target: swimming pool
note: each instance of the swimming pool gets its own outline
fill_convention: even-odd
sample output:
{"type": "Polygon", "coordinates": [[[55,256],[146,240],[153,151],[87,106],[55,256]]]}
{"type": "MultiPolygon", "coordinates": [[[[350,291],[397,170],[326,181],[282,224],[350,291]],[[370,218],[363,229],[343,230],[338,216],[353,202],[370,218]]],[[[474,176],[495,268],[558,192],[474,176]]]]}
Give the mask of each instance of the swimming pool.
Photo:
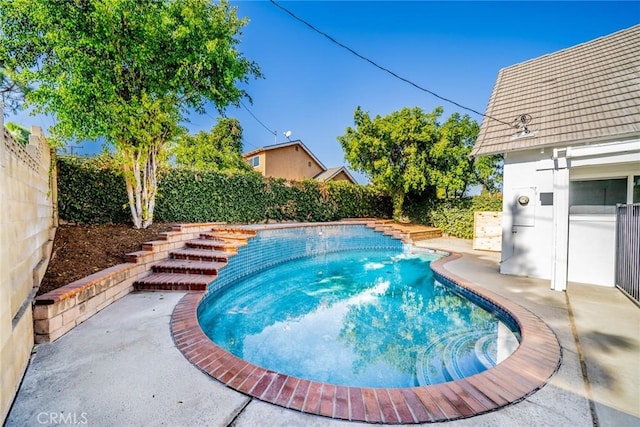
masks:
{"type": "Polygon", "coordinates": [[[244,360],[218,346],[202,330],[198,315],[217,291],[233,282],[267,270],[279,263],[324,253],[363,249],[403,249],[404,243],[362,228],[377,226],[369,220],[353,220],[348,222],[313,224],[280,224],[239,227],[259,231],[247,246],[240,249],[229,265],[220,271],[218,279],[211,283],[207,292],[187,292],[175,308],[170,321],[171,333],[176,346],[193,365],[228,387],[253,398],[294,410],[337,419],[375,423],[421,423],[453,420],[477,415],[519,402],[545,385],[561,364],[562,352],[555,334],[542,320],[518,304],[448,271],[446,265],[453,261],[465,263],[461,254],[429,249],[425,252],[443,255],[430,263],[435,279],[456,292],[476,300],[507,322],[509,330],[520,330],[520,343],[513,353],[494,367],[465,378],[434,384],[400,388],[345,386],[288,375],[244,360]],[[355,234],[347,242],[334,236],[346,232],[355,234]],[[303,229],[303,234],[292,237],[288,229],[303,229]]]}
{"type": "MultiPolygon", "coordinates": [[[[445,285],[434,280],[429,264],[442,256],[434,253],[415,253],[406,245],[396,249],[345,250],[314,255],[283,262],[214,291],[199,310],[199,321],[204,332],[219,346],[244,360],[280,373],[322,382],[347,386],[386,387],[407,387],[440,383],[473,375],[495,365],[517,348],[517,330],[511,331],[496,314],[484,309],[445,285]]],[[[344,238],[349,239],[350,233],[343,233],[344,238]]]]}

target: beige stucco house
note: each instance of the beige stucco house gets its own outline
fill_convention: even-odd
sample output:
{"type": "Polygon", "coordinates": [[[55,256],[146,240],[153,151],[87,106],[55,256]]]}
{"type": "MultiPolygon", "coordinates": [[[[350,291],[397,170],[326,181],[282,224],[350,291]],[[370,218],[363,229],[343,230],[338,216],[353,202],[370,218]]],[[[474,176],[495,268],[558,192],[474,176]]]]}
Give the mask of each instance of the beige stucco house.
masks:
{"type": "Polygon", "coordinates": [[[345,167],[338,167],[327,169],[300,140],[296,140],[259,148],[243,155],[243,159],[258,172],[267,177],[283,178],[289,180],[314,179],[321,182],[345,180],[352,183],[357,183],[345,167]]]}
{"type": "Polygon", "coordinates": [[[498,75],[472,156],[504,153],[503,208],[501,273],[550,279],[552,289],[565,290],[568,282],[614,286],[616,261],[616,204],[640,203],[640,24],[604,37],[502,69],[498,75]]]}

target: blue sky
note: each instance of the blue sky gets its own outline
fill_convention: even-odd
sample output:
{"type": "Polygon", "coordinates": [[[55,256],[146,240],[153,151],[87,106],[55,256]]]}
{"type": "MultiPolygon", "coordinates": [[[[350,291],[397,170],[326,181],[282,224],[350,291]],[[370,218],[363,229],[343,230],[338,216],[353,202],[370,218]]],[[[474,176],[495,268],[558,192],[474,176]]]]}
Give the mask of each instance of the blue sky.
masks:
{"type": "MultiPolygon", "coordinates": [[[[477,111],[484,112],[498,72],[502,68],[582,43],[640,23],[640,2],[544,1],[533,2],[391,1],[282,1],[281,5],[360,54],[427,89],[477,111]]],[[[342,151],[336,139],[353,123],[353,113],[358,105],[373,115],[386,115],[402,108],[418,106],[428,112],[441,104],[444,108],[443,120],[455,112],[467,113],[480,124],[482,117],[445,102],[389,75],[329,41],[265,0],[261,1],[231,1],[240,15],[250,19],[240,39],[239,49],[245,57],[259,64],[265,78],[250,81],[245,87],[253,99],[253,105],[245,99],[244,104],[268,129],[256,120],[244,107],[227,109],[226,116],[238,118],[244,130],[244,151],[286,140],[283,132],[292,131],[291,139],[301,139],[326,167],[346,165],[342,151]]],[[[205,115],[193,114],[186,125],[191,132],[211,129],[218,114],[212,107],[205,115]]],[[[52,124],[51,117],[5,117],[5,121],[38,124],[45,128],[52,124]]],[[[81,152],[99,152],[99,147],[85,144],[81,152]]],[[[365,179],[356,173],[359,182],[365,179]]]]}

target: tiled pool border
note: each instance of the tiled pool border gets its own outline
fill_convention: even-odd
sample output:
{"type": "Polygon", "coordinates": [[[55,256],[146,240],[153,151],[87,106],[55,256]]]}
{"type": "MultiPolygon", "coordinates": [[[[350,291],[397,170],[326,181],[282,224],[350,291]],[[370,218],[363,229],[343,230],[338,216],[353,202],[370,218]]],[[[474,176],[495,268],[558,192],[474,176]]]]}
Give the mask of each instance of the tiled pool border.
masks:
{"type": "Polygon", "coordinates": [[[375,423],[402,424],[446,421],[470,417],[495,410],[522,400],[542,387],[559,368],[562,357],[561,348],[554,333],[539,317],[517,304],[449,272],[444,265],[462,257],[457,252],[432,262],[431,266],[438,278],[467,290],[502,310],[515,320],[521,332],[521,343],[514,353],[495,367],[470,377],[441,384],[407,388],[374,388],[338,386],[284,375],[249,363],[225,351],[210,340],[200,328],[197,317],[198,307],[205,292],[188,292],[175,307],[171,320],[171,331],[176,346],[188,360],[202,371],[231,388],[251,397],[297,411],[338,419],[375,423]]]}
{"type": "Polygon", "coordinates": [[[292,227],[289,223],[286,227],[266,226],[247,226],[253,230],[258,231],[256,235],[249,240],[247,245],[239,248],[237,254],[230,259],[228,265],[219,271],[216,280],[209,285],[204,299],[200,305],[201,311],[210,298],[215,298],[216,291],[235,281],[253,275],[282,263],[310,256],[326,253],[366,249],[391,249],[402,250],[406,243],[374,231],[363,223],[316,223],[303,227],[299,225],[292,227]],[[348,229],[351,237],[347,240],[342,237],[348,229]]]}

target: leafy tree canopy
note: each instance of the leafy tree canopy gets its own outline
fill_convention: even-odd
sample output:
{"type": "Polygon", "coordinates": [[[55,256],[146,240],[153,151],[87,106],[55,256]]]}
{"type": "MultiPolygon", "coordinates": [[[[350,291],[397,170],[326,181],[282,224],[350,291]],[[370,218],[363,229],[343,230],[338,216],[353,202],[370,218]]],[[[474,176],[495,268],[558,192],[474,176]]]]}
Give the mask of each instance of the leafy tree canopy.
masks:
{"type": "Polygon", "coordinates": [[[374,185],[378,186],[391,195],[394,201],[394,218],[399,219],[402,215],[405,195],[409,193],[438,194],[442,196],[454,196],[461,197],[470,186],[480,183],[493,190],[498,179],[495,175],[500,172],[491,168],[498,164],[497,160],[484,160],[478,164],[481,168],[476,167],[477,161],[468,157],[479,130],[477,123],[465,115],[454,114],[442,124],[438,121],[443,113],[442,107],[438,107],[428,114],[418,107],[406,108],[383,117],[378,115],[372,118],[358,106],[354,114],[354,127],[347,128],[345,134],[337,138],[345,153],[345,158],[352,168],[368,175],[374,185]]]}
{"type": "Polygon", "coordinates": [[[201,131],[195,135],[184,134],[178,138],[176,145],[172,150],[177,164],[188,168],[205,171],[221,171],[225,172],[246,171],[252,170],[242,158],[242,128],[238,120],[233,118],[218,118],[215,126],[208,132],[201,131]]]}
{"type": "Polygon", "coordinates": [[[156,186],[156,162],[168,143],[180,132],[179,123],[187,109],[202,111],[210,100],[220,111],[230,104],[237,104],[247,93],[238,85],[261,75],[258,66],[244,57],[237,49],[239,42],[237,38],[247,21],[239,18],[226,0],[215,4],[207,0],[159,0],[155,1],[117,0],[54,1],[46,0],[0,0],[0,63],[12,71],[12,79],[18,84],[33,88],[25,94],[26,104],[34,106],[34,113],[50,113],[58,120],[50,131],[61,139],[96,139],[102,137],[117,149],[123,162],[133,222],[136,227],[145,227],[152,223],[156,186]]]}
{"type": "MultiPolygon", "coordinates": [[[[0,109],[2,109],[2,113],[6,115],[10,111],[14,112],[21,108],[25,89],[15,82],[11,77],[11,72],[0,64],[0,109]]],[[[0,53],[2,48],[0,46],[0,53]]]]}
{"type": "Polygon", "coordinates": [[[436,176],[438,195],[442,197],[463,197],[471,186],[481,185],[484,190],[492,193],[499,191],[502,177],[502,156],[486,156],[478,158],[471,158],[470,154],[479,132],[479,125],[467,115],[462,116],[455,112],[439,127],[438,140],[431,149],[430,156],[435,159],[438,164],[436,176]]]}
{"type": "Polygon", "coordinates": [[[29,141],[29,137],[31,133],[31,131],[25,127],[19,124],[11,122],[6,122],[5,126],[9,132],[18,142],[24,146],[28,145],[29,141]]]}

